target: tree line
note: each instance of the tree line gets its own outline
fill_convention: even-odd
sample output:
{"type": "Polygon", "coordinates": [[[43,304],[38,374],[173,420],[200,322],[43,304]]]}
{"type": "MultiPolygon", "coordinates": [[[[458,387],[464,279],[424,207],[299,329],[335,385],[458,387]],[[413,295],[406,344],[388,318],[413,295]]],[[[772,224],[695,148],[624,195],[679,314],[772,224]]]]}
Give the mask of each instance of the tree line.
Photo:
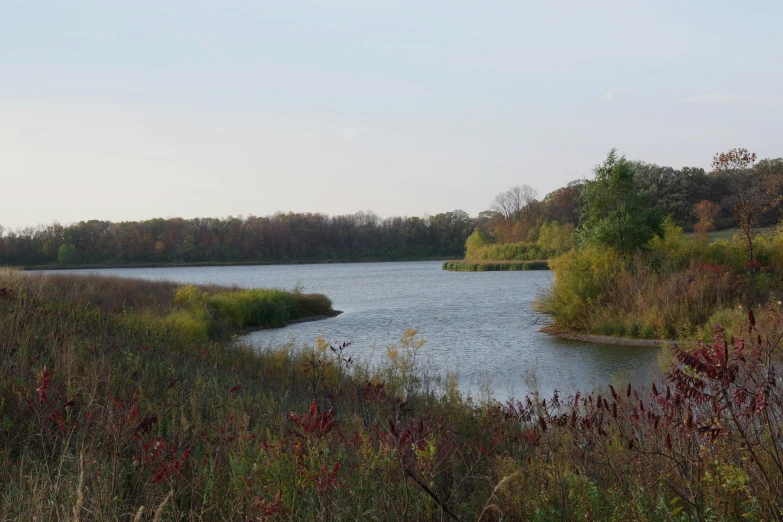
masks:
{"type": "Polygon", "coordinates": [[[694,167],[675,168],[638,161],[618,160],[614,151],[609,156],[608,161],[593,170],[597,180],[576,180],[548,194],[539,201],[537,191],[528,185],[515,186],[495,197],[489,211],[481,213],[478,220],[480,231],[497,243],[534,242],[538,240],[542,224],[555,221],[562,225],[572,225],[575,229],[595,226],[588,203],[590,199],[609,208],[623,208],[629,233],[638,225],[649,229],[649,211],[660,217],[670,216],[673,223],[685,230],[705,234],[712,230],[738,227],[746,238],[752,238],[755,229],[778,224],[783,216],[783,158],[757,160],[755,153],[740,148],[716,154],[710,171],[694,167]],[[624,175],[612,180],[609,174],[617,161],[624,175]]]}
{"type": "Polygon", "coordinates": [[[415,259],[461,255],[466,239],[477,222],[461,209],[425,217],[392,217],[383,219],[371,212],[332,216],[316,213],[280,213],[264,217],[197,218],[193,219],[172,218],[122,222],[91,220],[64,226],[57,223],[13,231],[0,229],[0,264],[22,266],[61,264],[115,264],[233,262],[263,262],[276,263],[302,261],[415,259]]]}
{"type": "MultiPolygon", "coordinates": [[[[580,228],[589,218],[586,197],[591,181],[578,179],[540,198],[536,190],[528,185],[516,186],[498,195],[487,210],[473,218],[461,209],[424,217],[393,217],[382,219],[371,211],[332,216],[318,213],[279,213],[269,216],[182,219],[176,218],[121,222],[90,220],[64,226],[57,223],[18,230],[6,230],[0,225],[0,264],[22,266],[59,264],[111,264],[243,262],[279,263],[300,261],[421,259],[441,257],[463,257],[467,237],[477,228],[492,243],[538,242],[543,224],[557,222],[564,230],[580,228]]],[[[654,208],[662,215],[669,215],[677,226],[704,234],[711,230],[738,227],[751,239],[756,227],[773,225],[780,221],[783,198],[783,158],[756,160],[756,155],[743,148],[715,155],[711,171],[694,167],[675,168],[638,161],[622,161],[626,179],[632,179],[625,192],[633,193],[633,203],[625,214],[631,216],[654,208]]],[[[611,197],[607,204],[616,205],[619,200],[611,197]]]]}

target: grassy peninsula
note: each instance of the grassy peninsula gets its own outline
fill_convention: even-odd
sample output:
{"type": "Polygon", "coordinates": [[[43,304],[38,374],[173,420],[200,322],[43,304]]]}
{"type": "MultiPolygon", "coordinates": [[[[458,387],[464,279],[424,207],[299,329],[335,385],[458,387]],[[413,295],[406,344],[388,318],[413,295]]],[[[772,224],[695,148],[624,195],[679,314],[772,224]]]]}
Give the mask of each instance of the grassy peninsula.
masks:
{"type": "Polygon", "coordinates": [[[780,350],[781,307],[758,308],[746,320],[747,341],[730,342],[716,329],[714,343],[675,351],[664,380],[644,388],[612,386],[575,396],[529,397],[503,404],[464,397],[454,376],[433,379],[415,357],[424,342],[411,330],[387,350],[386,363],[372,369],[353,362],[346,345],[331,345],[318,338],[312,346],[279,346],[257,351],[231,340],[247,324],[277,325],[296,315],[329,312],[328,301],[321,296],[202,287],[96,277],[28,274],[3,269],[0,273],[0,471],[0,518],[7,520],[431,520],[737,520],[774,520],[783,508],[777,420],[783,417],[783,397],[768,379],[780,350]]]}
{"type": "Polygon", "coordinates": [[[544,221],[531,230],[529,235],[536,240],[503,243],[477,227],[467,239],[465,245],[465,260],[449,261],[443,264],[443,270],[458,271],[505,271],[528,270],[548,270],[547,260],[569,251],[575,247],[576,241],[573,224],[567,223],[562,225],[556,221],[544,221]]]}
{"type": "Polygon", "coordinates": [[[474,272],[479,271],[513,271],[536,270],[548,270],[549,266],[547,260],[515,261],[479,261],[457,260],[443,262],[443,270],[452,271],[474,272]]]}

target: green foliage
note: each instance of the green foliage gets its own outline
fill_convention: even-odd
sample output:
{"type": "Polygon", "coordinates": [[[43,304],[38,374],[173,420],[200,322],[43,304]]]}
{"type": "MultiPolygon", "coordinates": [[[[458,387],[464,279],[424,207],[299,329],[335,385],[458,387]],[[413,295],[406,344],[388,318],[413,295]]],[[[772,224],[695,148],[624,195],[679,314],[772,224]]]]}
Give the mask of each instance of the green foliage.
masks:
{"type": "Polygon", "coordinates": [[[488,261],[533,261],[550,259],[575,247],[574,225],[570,224],[561,225],[556,221],[543,223],[529,234],[537,237],[537,241],[508,243],[492,243],[490,237],[476,229],[466,242],[466,260],[471,262],[488,261]]]}
{"type": "Polygon", "coordinates": [[[547,259],[547,252],[539,247],[536,243],[519,242],[517,243],[500,243],[492,244],[476,250],[469,251],[466,259],[470,261],[525,261],[547,259]]]}
{"type": "Polygon", "coordinates": [[[76,245],[70,245],[62,244],[59,248],[57,255],[57,259],[58,263],[63,264],[74,264],[78,263],[79,259],[79,254],[75,246],[76,245]]]}
{"type": "Polygon", "coordinates": [[[691,225],[697,217],[692,212],[699,201],[709,198],[714,190],[714,180],[709,177],[702,168],[695,168],[685,167],[681,169],[677,169],[641,162],[632,162],[634,169],[634,177],[635,183],[641,195],[648,201],[661,209],[666,215],[670,215],[679,226],[691,225]]]}
{"type": "Polygon", "coordinates": [[[184,309],[175,311],[166,316],[166,321],[187,324],[191,330],[195,329],[194,323],[210,337],[220,337],[245,328],[271,328],[283,326],[290,321],[314,316],[333,315],[331,300],[320,294],[303,294],[298,291],[289,292],[277,289],[237,289],[213,291],[202,290],[192,284],[178,288],[172,301],[184,309]],[[191,321],[185,321],[186,315],[191,321]]]}
{"type": "Polygon", "coordinates": [[[540,248],[547,252],[551,252],[556,255],[569,251],[576,247],[576,240],[574,232],[574,225],[570,223],[561,224],[555,221],[545,222],[540,226],[537,243],[540,248]]]}
{"type": "Polygon", "coordinates": [[[571,251],[550,261],[549,265],[554,272],[554,282],[550,290],[538,303],[538,310],[552,316],[558,326],[577,331],[589,331],[591,327],[590,321],[594,310],[601,307],[605,296],[611,284],[611,280],[623,264],[615,252],[610,250],[603,250],[593,247],[585,247],[580,249],[571,251]]]}
{"type": "Polygon", "coordinates": [[[536,270],[549,270],[549,263],[545,260],[539,260],[537,261],[511,261],[507,262],[497,261],[448,261],[443,264],[443,270],[452,271],[474,272],[479,271],[513,271],[536,270]]]}
{"type": "Polygon", "coordinates": [[[250,327],[282,327],[289,321],[316,315],[328,315],[332,313],[331,302],[324,296],[312,294],[302,294],[273,289],[269,290],[235,290],[213,294],[206,299],[205,315],[209,328],[210,334],[214,335],[250,327]]]}
{"type": "Polygon", "coordinates": [[[582,235],[585,241],[599,246],[613,248],[625,256],[632,255],[647,244],[650,239],[662,231],[664,215],[660,208],[653,207],[639,194],[634,178],[635,170],[634,165],[623,157],[617,158],[616,150],[612,149],[603,164],[594,169],[595,179],[587,182],[583,192],[585,203],[585,217],[582,227],[582,235]]]}
{"type": "Polygon", "coordinates": [[[479,229],[475,229],[467,239],[465,243],[465,255],[466,259],[475,259],[479,251],[490,245],[492,242],[490,237],[479,229]]]}

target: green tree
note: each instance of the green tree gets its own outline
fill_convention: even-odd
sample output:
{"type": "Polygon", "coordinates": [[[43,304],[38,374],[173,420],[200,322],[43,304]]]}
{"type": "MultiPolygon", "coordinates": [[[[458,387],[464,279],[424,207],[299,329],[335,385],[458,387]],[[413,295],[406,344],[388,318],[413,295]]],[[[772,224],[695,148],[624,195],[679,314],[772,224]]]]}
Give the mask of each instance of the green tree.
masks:
{"type": "Polygon", "coordinates": [[[479,252],[484,248],[488,246],[492,243],[491,238],[477,228],[473,232],[467,239],[465,243],[465,259],[479,259],[479,252]]]}
{"type": "Polygon", "coordinates": [[[583,192],[584,202],[584,213],[581,231],[581,236],[584,241],[601,246],[613,248],[625,256],[630,255],[642,248],[656,235],[661,236],[663,228],[664,214],[659,208],[651,208],[645,198],[639,194],[635,181],[635,165],[622,157],[617,157],[616,149],[612,149],[603,164],[596,166],[594,170],[595,178],[587,182],[583,192]]]}
{"type": "Polygon", "coordinates": [[[58,251],[57,259],[58,263],[63,264],[76,264],[79,260],[79,254],[74,244],[62,244],[58,251]]]}

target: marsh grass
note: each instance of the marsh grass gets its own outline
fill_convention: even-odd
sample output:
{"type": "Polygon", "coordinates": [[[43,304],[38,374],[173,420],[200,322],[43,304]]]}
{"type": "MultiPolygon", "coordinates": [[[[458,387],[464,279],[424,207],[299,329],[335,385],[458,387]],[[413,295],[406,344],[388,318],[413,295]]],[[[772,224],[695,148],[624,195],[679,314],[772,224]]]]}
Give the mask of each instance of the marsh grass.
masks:
{"type": "Polygon", "coordinates": [[[446,261],[443,265],[443,270],[452,271],[474,272],[479,271],[513,271],[536,270],[548,270],[549,266],[547,260],[517,261],[446,261]]]}
{"type": "Polygon", "coordinates": [[[232,288],[213,285],[182,285],[166,281],[151,281],[94,275],[49,274],[22,272],[8,268],[0,268],[0,284],[4,281],[24,289],[26,294],[39,299],[63,301],[91,307],[103,314],[121,314],[137,316],[144,322],[177,327],[200,339],[229,335],[247,328],[270,328],[283,326],[289,321],[315,316],[329,316],[335,314],[330,300],[322,294],[304,294],[297,290],[232,288]]]}

